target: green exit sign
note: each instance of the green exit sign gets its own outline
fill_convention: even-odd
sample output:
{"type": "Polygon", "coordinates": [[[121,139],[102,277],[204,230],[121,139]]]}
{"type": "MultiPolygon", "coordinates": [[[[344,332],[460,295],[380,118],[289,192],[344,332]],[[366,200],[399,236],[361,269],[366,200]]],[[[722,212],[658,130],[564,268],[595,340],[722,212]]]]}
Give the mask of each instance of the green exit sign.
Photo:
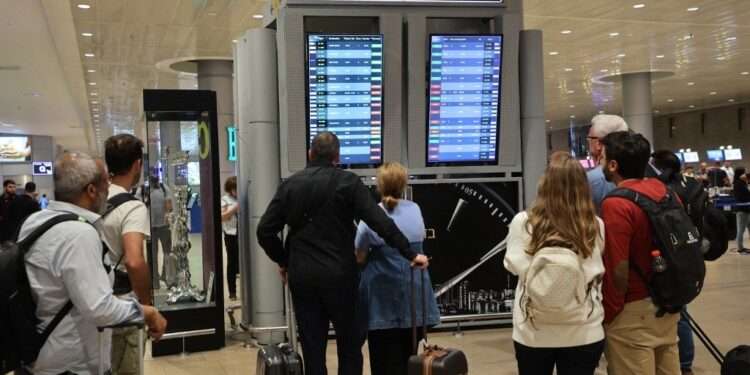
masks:
{"type": "Polygon", "coordinates": [[[228,148],[227,146],[228,153],[227,157],[229,161],[236,161],[237,157],[237,144],[236,140],[237,130],[235,126],[230,126],[226,128],[227,134],[227,140],[228,148]]]}

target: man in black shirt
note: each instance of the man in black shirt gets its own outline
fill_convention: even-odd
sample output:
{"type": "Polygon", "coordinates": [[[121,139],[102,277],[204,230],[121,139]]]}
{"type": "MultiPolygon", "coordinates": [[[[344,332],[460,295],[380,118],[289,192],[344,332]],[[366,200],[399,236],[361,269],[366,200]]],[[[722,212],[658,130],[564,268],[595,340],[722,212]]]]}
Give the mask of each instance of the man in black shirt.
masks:
{"type": "Polygon", "coordinates": [[[33,213],[39,211],[41,208],[35,197],[36,193],[36,184],[33,182],[27,182],[24,187],[24,194],[19,196],[10,203],[8,211],[8,219],[7,224],[10,231],[10,240],[13,241],[17,240],[18,231],[26,218],[33,213]]]}
{"type": "Polygon", "coordinates": [[[339,364],[339,375],[362,375],[361,336],[366,330],[356,318],[359,277],[355,256],[354,241],[356,230],[355,221],[362,220],[416,267],[426,268],[429,262],[426,257],[411,250],[408,241],[394,223],[374,201],[369,191],[356,174],[338,169],[334,166],[339,162],[339,140],[331,132],[322,132],[312,141],[307,168],[293,175],[282,183],[258,225],[257,234],[259,243],[274,262],[278,263],[283,278],[289,282],[299,327],[307,375],[327,375],[325,360],[329,321],[333,323],[336,335],[339,364]],[[278,235],[286,225],[291,228],[284,244],[278,235]]]}
{"type": "Polygon", "coordinates": [[[727,173],[721,169],[721,163],[716,161],[714,166],[708,170],[707,175],[709,187],[723,187],[730,186],[730,182],[727,173]]]}
{"type": "Polygon", "coordinates": [[[16,183],[12,180],[8,179],[3,181],[3,194],[0,198],[0,243],[10,240],[13,232],[9,224],[9,211],[10,205],[16,198],[16,183]]]}

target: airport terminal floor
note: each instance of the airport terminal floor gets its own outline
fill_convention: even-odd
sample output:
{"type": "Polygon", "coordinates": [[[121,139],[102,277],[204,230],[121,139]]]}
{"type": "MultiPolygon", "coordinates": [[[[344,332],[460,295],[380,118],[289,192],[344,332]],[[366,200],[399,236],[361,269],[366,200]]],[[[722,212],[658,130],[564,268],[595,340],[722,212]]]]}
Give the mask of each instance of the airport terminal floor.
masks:
{"type": "MultiPolygon", "coordinates": [[[[746,342],[750,328],[750,316],[748,299],[750,295],[750,255],[737,254],[735,242],[730,242],[730,251],[718,260],[707,264],[706,284],[703,293],[688,307],[691,314],[724,354],[738,343],[746,342]]],[[[145,363],[145,372],[149,375],[238,375],[252,373],[256,370],[257,349],[244,347],[245,334],[232,331],[227,320],[227,346],[221,350],[198,353],[152,358],[148,354],[145,363]]],[[[460,348],[467,354],[469,365],[469,373],[479,375],[502,374],[516,374],[517,370],[510,328],[492,328],[494,329],[465,330],[458,336],[449,331],[430,334],[430,342],[446,347],[460,348]]],[[[700,342],[695,337],[695,359],[692,371],[698,375],[720,375],[719,365],[700,342]]],[[[330,340],[327,359],[329,373],[336,374],[337,366],[335,340],[330,340]]],[[[370,374],[366,344],[362,349],[365,356],[364,375],[370,374]]],[[[606,375],[606,362],[603,357],[596,375],[606,375]]]]}

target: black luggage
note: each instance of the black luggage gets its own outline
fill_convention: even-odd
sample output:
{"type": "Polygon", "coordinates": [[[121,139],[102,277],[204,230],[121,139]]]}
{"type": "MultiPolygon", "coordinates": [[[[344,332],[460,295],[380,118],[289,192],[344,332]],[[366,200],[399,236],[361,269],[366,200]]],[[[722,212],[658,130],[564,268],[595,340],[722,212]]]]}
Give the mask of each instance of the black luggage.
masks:
{"type": "Polygon", "coordinates": [[[412,268],[411,275],[412,282],[411,289],[412,299],[411,303],[412,321],[412,345],[414,354],[409,358],[408,369],[408,375],[463,375],[468,374],[468,365],[466,357],[464,353],[458,349],[444,348],[434,345],[427,344],[426,312],[426,294],[424,286],[424,270],[421,271],[423,289],[422,292],[422,327],[425,344],[422,354],[417,354],[418,347],[417,340],[417,331],[415,299],[414,271],[412,268]]]}
{"type": "Polygon", "coordinates": [[[746,375],[750,374],[750,346],[742,345],[736,347],[728,352],[725,357],[718,348],[686,310],[682,311],[683,316],[688,322],[692,330],[709,352],[717,361],[721,367],[721,375],[746,375]]]}
{"type": "Polygon", "coordinates": [[[287,328],[287,332],[289,343],[285,343],[274,345],[268,345],[263,347],[258,351],[256,375],[304,375],[302,358],[296,351],[297,337],[294,322],[293,308],[290,291],[287,287],[285,291],[287,307],[286,320],[287,328]]]}

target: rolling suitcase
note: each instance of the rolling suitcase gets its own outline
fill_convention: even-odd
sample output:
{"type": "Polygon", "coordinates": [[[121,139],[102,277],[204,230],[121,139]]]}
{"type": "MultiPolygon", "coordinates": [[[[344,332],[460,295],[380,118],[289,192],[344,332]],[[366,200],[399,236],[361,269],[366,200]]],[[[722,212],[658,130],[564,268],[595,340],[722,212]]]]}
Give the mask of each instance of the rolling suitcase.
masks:
{"type": "Polygon", "coordinates": [[[144,329],[145,325],[143,321],[136,321],[110,326],[102,327],[98,327],[99,334],[98,336],[99,358],[100,358],[98,375],[111,375],[112,371],[105,366],[103,359],[107,353],[105,352],[111,348],[105,348],[103,344],[102,337],[104,330],[109,329],[132,327],[137,327],[139,332],[138,343],[138,352],[142,353],[139,357],[138,375],[144,375],[144,362],[143,358],[144,348],[144,329]]]}
{"type": "Polygon", "coordinates": [[[736,347],[728,352],[725,357],[718,348],[686,310],[683,310],[681,313],[687,320],[691,328],[694,333],[704,345],[712,356],[717,360],[721,368],[721,375],[745,375],[750,374],[750,346],[742,345],[736,347]]]}
{"type": "Polygon", "coordinates": [[[257,360],[256,375],[304,375],[302,357],[296,352],[297,346],[297,339],[293,313],[293,308],[290,291],[287,286],[285,293],[287,308],[286,318],[287,332],[289,343],[284,343],[273,345],[266,345],[259,350],[257,360]]]}
{"type": "Polygon", "coordinates": [[[425,343],[422,354],[418,354],[416,311],[414,273],[413,268],[411,271],[411,296],[412,330],[412,345],[414,354],[409,358],[408,369],[408,375],[463,375],[468,374],[468,365],[466,357],[464,353],[458,349],[444,348],[434,345],[429,345],[427,341],[426,314],[426,293],[424,283],[424,270],[421,270],[422,284],[422,331],[425,343]]]}

